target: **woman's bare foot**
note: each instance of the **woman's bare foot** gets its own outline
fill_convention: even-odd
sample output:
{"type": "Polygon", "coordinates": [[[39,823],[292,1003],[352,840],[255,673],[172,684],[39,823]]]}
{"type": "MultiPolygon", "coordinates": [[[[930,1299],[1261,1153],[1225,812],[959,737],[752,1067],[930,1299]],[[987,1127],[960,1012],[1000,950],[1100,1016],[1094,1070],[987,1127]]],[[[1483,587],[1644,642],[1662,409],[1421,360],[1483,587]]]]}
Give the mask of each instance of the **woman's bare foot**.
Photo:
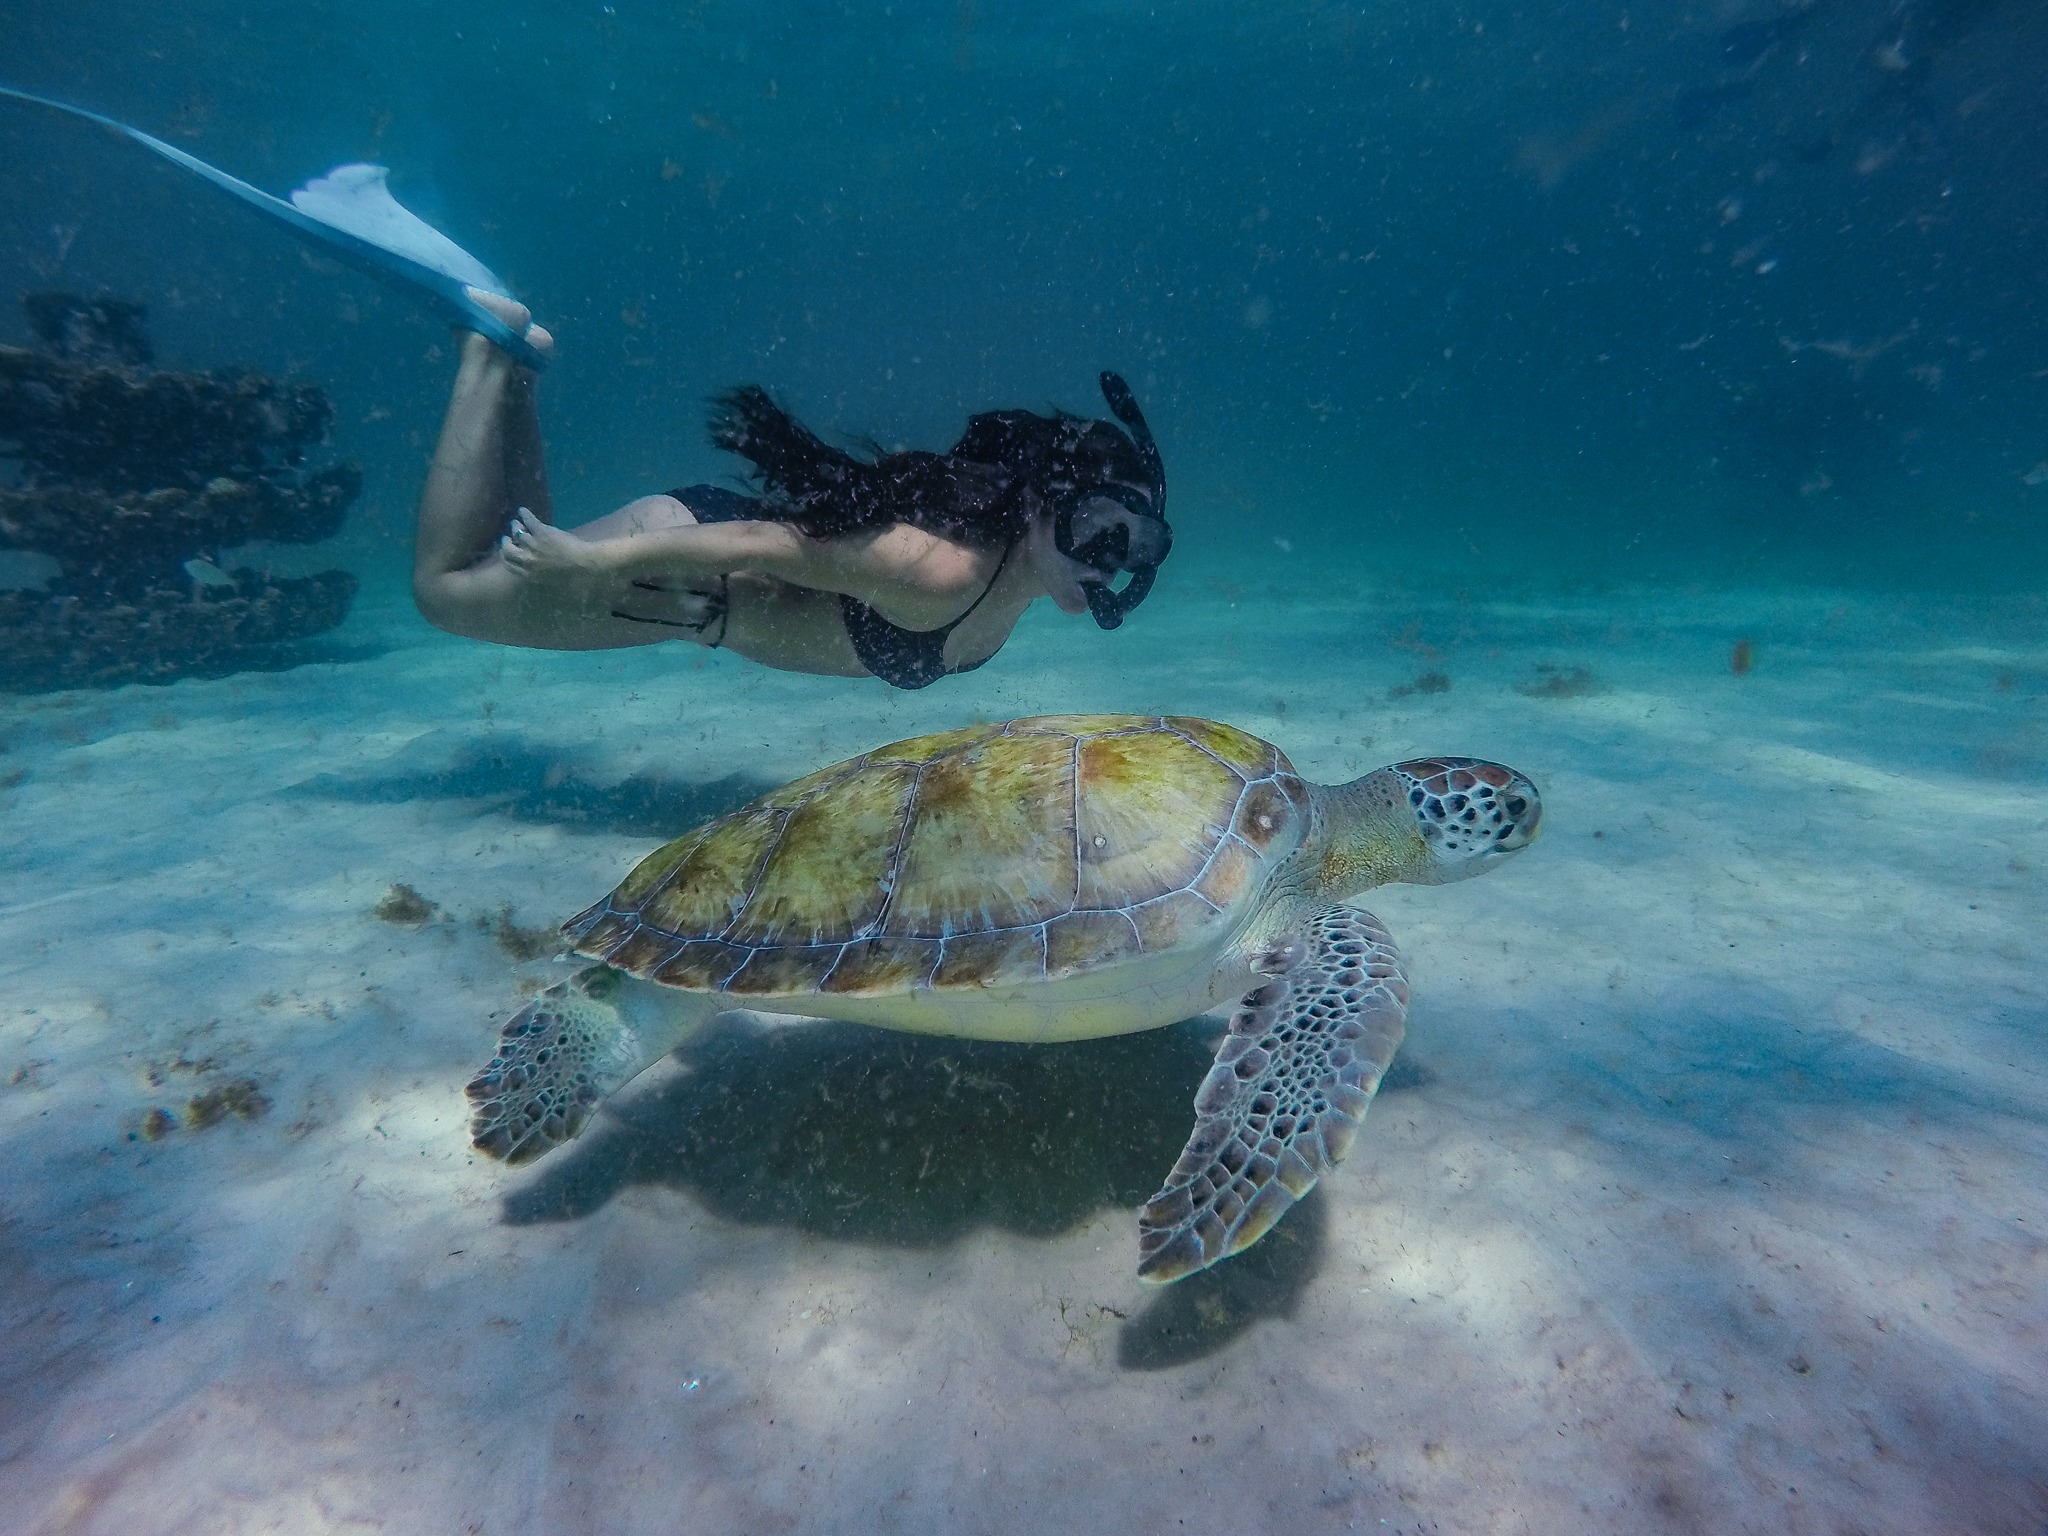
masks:
{"type": "Polygon", "coordinates": [[[495,294],[471,286],[466,289],[468,296],[480,306],[504,322],[517,335],[521,336],[544,357],[551,355],[553,341],[551,333],[543,327],[532,322],[530,310],[523,304],[509,297],[495,294]]]}

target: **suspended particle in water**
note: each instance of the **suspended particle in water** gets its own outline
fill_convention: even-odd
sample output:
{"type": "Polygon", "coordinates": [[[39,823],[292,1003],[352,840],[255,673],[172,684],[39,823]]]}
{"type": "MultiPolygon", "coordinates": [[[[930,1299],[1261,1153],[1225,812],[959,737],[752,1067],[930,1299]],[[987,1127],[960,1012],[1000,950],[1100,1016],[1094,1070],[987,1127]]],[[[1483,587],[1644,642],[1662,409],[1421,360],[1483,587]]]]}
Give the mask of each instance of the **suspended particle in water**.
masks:
{"type": "Polygon", "coordinates": [[[1730,659],[1730,671],[1737,676],[1747,675],[1751,671],[1754,657],[1754,647],[1752,641],[1743,637],[1734,643],[1730,659]]]}

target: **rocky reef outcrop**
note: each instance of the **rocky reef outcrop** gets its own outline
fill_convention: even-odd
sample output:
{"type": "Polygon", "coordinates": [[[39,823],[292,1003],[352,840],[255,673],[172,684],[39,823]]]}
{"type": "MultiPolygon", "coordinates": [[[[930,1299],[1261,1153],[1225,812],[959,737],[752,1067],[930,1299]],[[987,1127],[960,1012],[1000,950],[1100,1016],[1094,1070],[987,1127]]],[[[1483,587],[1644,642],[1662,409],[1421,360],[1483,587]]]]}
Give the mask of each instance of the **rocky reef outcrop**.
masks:
{"type": "Polygon", "coordinates": [[[361,488],[361,470],[348,462],[306,471],[306,452],[328,436],[333,406],[319,387],[248,372],[155,370],[142,305],[44,292],[23,298],[38,348],[0,347],[0,456],[18,463],[12,482],[0,477],[0,547],[50,556],[61,570],[44,588],[0,591],[0,687],[20,689],[159,680],[283,664],[295,658],[297,644],[340,625],[358,588],[353,574],[337,569],[291,579],[222,564],[225,552],[254,541],[308,545],[332,537],[361,488]]]}

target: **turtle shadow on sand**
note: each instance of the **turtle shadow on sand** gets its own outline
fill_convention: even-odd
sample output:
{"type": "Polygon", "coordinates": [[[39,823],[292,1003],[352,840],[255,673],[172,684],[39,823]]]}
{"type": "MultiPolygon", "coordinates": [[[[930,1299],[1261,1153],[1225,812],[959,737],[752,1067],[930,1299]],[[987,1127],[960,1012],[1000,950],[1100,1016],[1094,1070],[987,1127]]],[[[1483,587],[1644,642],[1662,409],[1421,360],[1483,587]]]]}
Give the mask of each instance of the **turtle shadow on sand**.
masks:
{"type": "Polygon", "coordinates": [[[740,772],[705,781],[637,773],[607,785],[582,776],[570,754],[508,734],[462,740],[450,754],[443,739],[379,776],[352,777],[322,772],[296,786],[293,792],[355,803],[398,803],[442,799],[478,801],[521,821],[585,826],[592,830],[664,838],[741,806],[776,786],[740,772]]]}
{"type": "Polygon", "coordinates": [[[1211,1268],[1194,1273],[1159,1292],[1118,1330],[1116,1360],[1121,1369],[1142,1371],[1171,1369],[1213,1355],[1262,1319],[1291,1317],[1325,1257],[1328,1233],[1327,1192],[1320,1184],[1290,1210],[1278,1225],[1246,1251],[1211,1268]]]}
{"type": "MultiPolygon", "coordinates": [[[[713,1026],[680,1053],[684,1069],[619,1100],[580,1140],[555,1155],[505,1202],[505,1220],[516,1225],[581,1219],[633,1184],[678,1188],[727,1221],[786,1227],[834,1240],[916,1247],[943,1245],[989,1225],[1028,1236],[1053,1237],[1108,1207],[1133,1213],[1158,1187],[1190,1134],[1193,1097],[1212,1059],[1217,1023],[1198,1019],[1162,1030],[1053,1046],[1026,1046],[898,1034],[843,1022],[764,1027],[733,1019],[713,1026]]],[[[1126,1369],[1162,1369],[1211,1355],[1263,1318],[1289,1316],[1321,1265],[1328,1220],[1318,1191],[1249,1251],[1158,1293],[1120,1329],[1117,1360],[1126,1369]]],[[[1412,1069],[1389,1086],[1423,1080],[1412,1069]]]]}
{"type": "MultiPolygon", "coordinates": [[[[1245,1252],[1166,1287],[1118,1331],[1117,1364],[1125,1370],[1167,1370],[1214,1354],[1256,1323],[1267,1318],[1290,1318],[1323,1263],[1328,1240],[1328,1185],[1322,1182],[1286,1214],[1279,1224],[1245,1252]]],[[[1398,1056],[1381,1081],[1378,1097],[1425,1085],[1435,1078],[1427,1067],[1398,1056]]]]}
{"type": "Polygon", "coordinates": [[[531,1183],[507,1197],[506,1218],[519,1224],[586,1217],[630,1184],[679,1188],[728,1221],[789,1227],[829,1238],[917,1247],[944,1243],[986,1225],[1036,1237],[1058,1235],[1106,1206],[1135,1209],[1154,1192],[1188,1136],[1193,1096],[1212,1058],[1213,1023],[1194,1021],[1164,1030],[1049,1047],[918,1036],[835,1022],[765,1027],[729,1018],[677,1053],[685,1069],[620,1098],[579,1141],[553,1155],[531,1183]]]}

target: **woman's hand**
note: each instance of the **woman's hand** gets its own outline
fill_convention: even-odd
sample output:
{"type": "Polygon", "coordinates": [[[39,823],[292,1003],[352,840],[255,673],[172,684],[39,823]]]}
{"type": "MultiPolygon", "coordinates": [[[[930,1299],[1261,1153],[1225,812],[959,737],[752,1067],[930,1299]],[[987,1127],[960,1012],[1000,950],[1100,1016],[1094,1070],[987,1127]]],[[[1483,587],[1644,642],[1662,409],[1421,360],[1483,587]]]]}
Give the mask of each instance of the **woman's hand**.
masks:
{"type": "Polygon", "coordinates": [[[515,513],[509,529],[499,545],[503,563],[526,583],[586,594],[617,580],[602,552],[605,546],[585,540],[543,521],[523,506],[515,513]]]}

